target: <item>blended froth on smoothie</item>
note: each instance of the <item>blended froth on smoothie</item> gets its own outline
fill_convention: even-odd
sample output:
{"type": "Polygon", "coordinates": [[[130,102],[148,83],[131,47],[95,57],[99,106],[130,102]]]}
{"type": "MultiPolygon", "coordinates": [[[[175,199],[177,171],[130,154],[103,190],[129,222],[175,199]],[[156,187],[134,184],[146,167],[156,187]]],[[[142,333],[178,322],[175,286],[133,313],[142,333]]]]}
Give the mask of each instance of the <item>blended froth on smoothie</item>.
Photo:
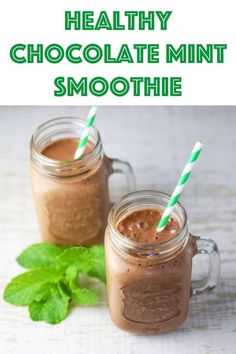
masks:
{"type": "MultiPolygon", "coordinates": [[[[63,138],[65,139],[60,139],[50,143],[41,150],[41,154],[51,159],[59,161],[62,160],[67,160],[71,161],[74,160],[74,155],[78,145],[79,141],[79,139],[75,138],[63,138]]],[[[85,154],[90,152],[93,148],[93,147],[92,143],[88,142],[85,149],[85,154]]]]}
{"type": "Polygon", "coordinates": [[[156,227],[161,218],[163,211],[160,209],[147,208],[145,209],[141,209],[130,213],[123,218],[118,222],[117,227],[118,231],[124,236],[133,241],[140,243],[155,243],[157,244],[171,239],[177,235],[180,230],[180,224],[178,220],[172,215],[163,231],[158,233],[156,230],[156,227]]]}

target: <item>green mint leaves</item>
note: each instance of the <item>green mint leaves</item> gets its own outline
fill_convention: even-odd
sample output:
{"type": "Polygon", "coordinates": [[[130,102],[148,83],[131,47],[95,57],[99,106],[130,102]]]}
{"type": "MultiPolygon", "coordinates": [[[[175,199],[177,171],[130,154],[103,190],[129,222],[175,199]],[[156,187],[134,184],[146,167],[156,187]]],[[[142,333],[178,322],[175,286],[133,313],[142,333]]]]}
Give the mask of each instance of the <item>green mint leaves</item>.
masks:
{"type": "Polygon", "coordinates": [[[42,269],[38,270],[33,270],[19,275],[12,279],[10,283],[6,287],[4,293],[4,299],[10,303],[16,305],[21,306],[28,305],[37,297],[41,298],[44,294],[47,289],[47,284],[52,284],[58,282],[60,278],[60,274],[52,270],[48,271],[48,269],[42,269]]]}
{"type": "Polygon", "coordinates": [[[41,301],[33,301],[29,306],[29,311],[31,319],[35,321],[44,321],[51,324],[56,324],[63,320],[67,315],[70,298],[64,291],[60,285],[61,284],[50,284],[47,290],[47,293],[45,299],[41,301]]]}
{"type": "Polygon", "coordinates": [[[7,285],[4,291],[4,300],[12,304],[19,306],[29,306],[29,311],[31,319],[35,321],[44,321],[48,323],[55,324],[60,322],[67,316],[69,305],[71,300],[81,305],[93,305],[98,301],[99,295],[97,291],[83,286],[81,280],[86,274],[99,279],[104,283],[106,282],[104,251],[104,247],[99,245],[88,248],[82,247],[60,247],[49,244],[41,243],[32,245],[22,252],[17,259],[18,264],[30,270],[21,274],[12,279],[7,285]]]}
{"type": "Polygon", "coordinates": [[[54,245],[45,243],[40,243],[38,244],[34,244],[30,246],[21,253],[17,258],[17,262],[23,267],[27,269],[46,268],[44,267],[52,266],[50,265],[55,266],[56,261],[58,256],[67,248],[63,247],[58,247],[54,245]]]}
{"type": "Polygon", "coordinates": [[[92,269],[93,267],[94,260],[92,256],[91,250],[83,247],[75,247],[67,249],[57,257],[58,261],[62,268],[66,269],[71,266],[73,266],[73,268],[79,272],[84,272],[86,273],[92,269]]]}
{"type": "Polygon", "coordinates": [[[106,283],[106,278],[105,263],[104,258],[105,260],[104,247],[100,247],[99,245],[96,245],[92,247],[91,246],[90,250],[93,260],[93,265],[89,272],[88,273],[90,276],[95,277],[99,279],[104,283],[106,283]]]}

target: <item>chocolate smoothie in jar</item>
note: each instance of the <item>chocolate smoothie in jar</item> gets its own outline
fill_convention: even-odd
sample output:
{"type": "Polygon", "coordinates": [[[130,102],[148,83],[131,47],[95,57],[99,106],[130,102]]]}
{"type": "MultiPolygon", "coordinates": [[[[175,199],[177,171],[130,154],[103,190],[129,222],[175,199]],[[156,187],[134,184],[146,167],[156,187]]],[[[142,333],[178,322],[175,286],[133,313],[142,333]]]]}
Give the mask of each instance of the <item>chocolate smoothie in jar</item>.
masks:
{"type": "Polygon", "coordinates": [[[188,231],[187,215],[183,207],[178,203],[175,207],[172,215],[165,229],[157,234],[156,227],[169,200],[169,196],[163,193],[152,191],[141,191],[129,194],[116,203],[109,214],[105,240],[108,297],[110,314],[113,321],[118,327],[129,332],[148,334],[173,330],[180,326],[186,319],[190,294],[196,294],[204,291],[208,291],[215,287],[219,274],[219,255],[217,247],[214,241],[193,236],[188,231]],[[191,283],[192,257],[196,254],[204,252],[209,255],[209,270],[207,278],[191,283]]]}
{"type": "Polygon", "coordinates": [[[104,153],[100,135],[95,127],[90,128],[89,139],[84,154],[79,160],[74,160],[74,155],[86,121],[73,117],[66,117],[51,120],[39,126],[32,137],[30,146],[31,150],[31,162],[30,167],[32,187],[40,229],[43,241],[61,245],[78,245],[89,246],[103,241],[106,222],[110,207],[108,184],[108,178],[113,173],[121,173],[125,176],[128,190],[134,189],[134,178],[132,169],[128,163],[115,159],[109,159],[104,153]]]}

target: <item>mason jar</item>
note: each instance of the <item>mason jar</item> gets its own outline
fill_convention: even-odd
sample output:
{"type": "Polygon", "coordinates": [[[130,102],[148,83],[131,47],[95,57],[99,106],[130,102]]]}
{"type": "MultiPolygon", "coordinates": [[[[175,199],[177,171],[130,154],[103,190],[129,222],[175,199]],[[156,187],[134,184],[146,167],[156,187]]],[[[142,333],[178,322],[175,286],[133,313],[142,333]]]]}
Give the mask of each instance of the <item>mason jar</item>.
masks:
{"type": "Polygon", "coordinates": [[[174,207],[172,216],[179,222],[180,228],[179,232],[169,240],[158,243],[138,243],[123,236],[118,230],[117,226],[121,220],[131,213],[143,209],[153,209],[164,210],[169,200],[170,196],[164,193],[156,191],[139,191],[127,195],[122,198],[114,205],[109,214],[105,238],[105,250],[109,309],[112,320],[117,326],[125,331],[144,334],[164,332],[176,329],[184,322],[187,316],[190,296],[211,290],[216,286],[219,276],[220,268],[219,251],[214,241],[205,238],[193,236],[189,231],[188,216],[183,206],[179,203],[174,207]],[[195,255],[203,253],[209,255],[209,268],[206,278],[196,281],[191,281],[192,267],[192,259],[195,255]]]}
{"type": "Polygon", "coordinates": [[[36,129],[32,136],[30,144],[30,171],[32,188],[40,230],[43,241],[60,245],[78,245],[89,246],[103,241],[107,217],[110,209],[110,203],[108,185],[108,179],[111,174],[116,173],[120,173],[124,175],[128,192],[135,188],[135,178],[131,167],[129,163],[121,160],[108,158],[104,152],[100,135],[98,131],[94,126],[90,128],[89,139],[89,143],[91,147],[79,160],[66,161],[55,160],[46,156],[42,153],[46,147],[61,139],[75,138],[79,138],[85,125],[85,120],[75,117],[61,117],[45,122],[36,129]]]}

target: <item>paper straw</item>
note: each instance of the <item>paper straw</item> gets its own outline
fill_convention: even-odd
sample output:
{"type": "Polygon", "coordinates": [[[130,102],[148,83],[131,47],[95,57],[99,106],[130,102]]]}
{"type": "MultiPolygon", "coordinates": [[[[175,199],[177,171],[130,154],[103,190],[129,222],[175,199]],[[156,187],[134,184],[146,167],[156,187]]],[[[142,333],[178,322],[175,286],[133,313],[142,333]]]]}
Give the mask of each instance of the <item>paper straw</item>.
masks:
{"type": "Polygon", "coordinates": [[[90,128],[93,124],[96,117],[96,110],[97,110],[96,106],[92,106],[88,114],[88,116],[86,122],[85,127],[82,132],[78,146],[76,151],[74,157],[75,160],[80,158],[83,154],[86,147],[86,146],[88,139],[90,128]]]}
{"type": "Polygon", "coordinates": [[[204,145],[200,142],[196,142],[188,160],[181,175],[175,188],[173,193],[172,193],[171,197],[158,225],[157,226],[157,232],[159,232],[163,231],[168,222],[169,219],[172,211],[176,204],[186,184],[186,183],[190,176],[193,168],[202,150],[203,146],[204,145]]]}

